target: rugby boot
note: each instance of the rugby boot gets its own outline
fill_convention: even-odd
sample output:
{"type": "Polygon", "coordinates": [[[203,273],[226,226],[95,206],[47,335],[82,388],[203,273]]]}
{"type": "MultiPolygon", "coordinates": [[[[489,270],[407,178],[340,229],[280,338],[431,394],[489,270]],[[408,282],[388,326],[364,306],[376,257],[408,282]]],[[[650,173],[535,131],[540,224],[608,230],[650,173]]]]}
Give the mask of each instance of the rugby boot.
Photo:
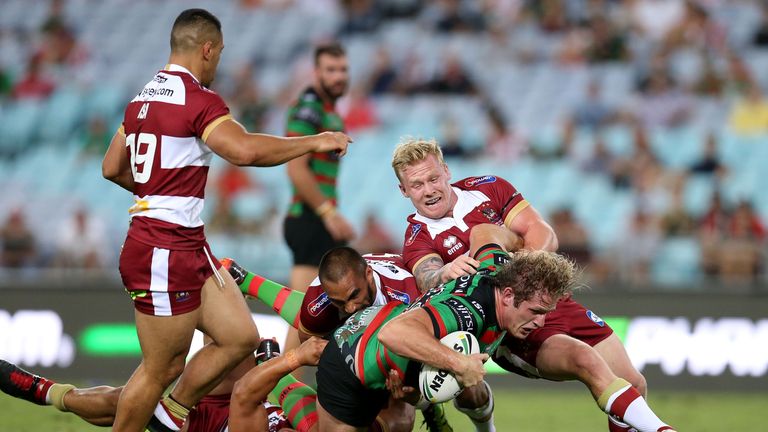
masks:
{"type": "Polygon", "coordinates": [[[247,275],[247,271],[238,264],[231,258],[224,258],[220,260],[223,267],[228,271],[235,281],[237,285],[241,285],[244,281],[247,275]]]}
{"type": "Polygon", "coordinates": [[[55,383],[45,378],[30,373],[7,361],[0,359],[0,390],[13,397],[23,399],[39,405],[47,405],[46,398],[49,388],[55,383]]]}
{"type": "Polygon", "coordinates": [[[260,364],[280,355],[280,349],[279,344],[274,338],[266,339],[266,338],[261,340],[256,352],[256,356],[257,364],[260,364]]]}
{"type": "Polygon", "coordinates": [[[428,408],[421,411],[424,418],[424,424],[426,425],[429,432],[453,432],[452,428],[448,422],[446,417],[444,408],[442,404],[430,404],[428,408]]]}

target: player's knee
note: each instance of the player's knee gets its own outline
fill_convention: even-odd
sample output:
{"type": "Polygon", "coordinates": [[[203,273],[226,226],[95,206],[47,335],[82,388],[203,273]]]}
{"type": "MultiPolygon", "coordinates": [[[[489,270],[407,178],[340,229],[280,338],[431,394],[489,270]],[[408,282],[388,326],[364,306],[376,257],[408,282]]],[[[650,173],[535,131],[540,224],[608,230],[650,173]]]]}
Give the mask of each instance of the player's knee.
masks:
{"type": "Polygon", "coordinates": [[[243,357],[252,353],[258,348],[259,342],[259,335],[254,325],[253,328],[243,332],[239,332],[236,338],[232,340],[230,345],[232,350],[235,351],[238,356],[243,357]]]}

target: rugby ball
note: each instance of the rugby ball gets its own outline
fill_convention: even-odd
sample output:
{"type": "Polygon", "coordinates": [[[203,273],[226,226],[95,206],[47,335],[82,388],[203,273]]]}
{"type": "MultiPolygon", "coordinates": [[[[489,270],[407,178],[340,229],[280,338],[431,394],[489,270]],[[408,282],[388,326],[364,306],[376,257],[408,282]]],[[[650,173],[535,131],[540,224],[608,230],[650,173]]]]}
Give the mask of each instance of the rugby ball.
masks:
{"type": "MultiPolygon", "coordinates": [[[[419,388],[421,393],[425,399],[432,403],[441,403],[455,398],[463,389],[455,378],[450,372],[443,370],[424,364],[419,375],[419,388]]],[[[466,355],[480,352],[479,343],[474,335],[465,331],[456,331],[445,336],[439,341],[444,345],[466,355]]]]}

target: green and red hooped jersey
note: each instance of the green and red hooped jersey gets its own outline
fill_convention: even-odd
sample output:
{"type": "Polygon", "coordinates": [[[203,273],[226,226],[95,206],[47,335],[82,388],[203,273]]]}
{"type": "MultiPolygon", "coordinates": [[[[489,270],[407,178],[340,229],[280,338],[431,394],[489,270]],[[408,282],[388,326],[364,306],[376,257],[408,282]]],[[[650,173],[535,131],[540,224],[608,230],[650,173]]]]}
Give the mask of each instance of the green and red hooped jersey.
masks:
{"type": "MultiPolygon", "coordinates": [[[[289,109],[286,127],[286,136],[302,136],[311,135],[327,131],[344,131],[343,119],[335,112],[333,104],[325,103],[314,89],[310,87],[302,93],[297,102],[289,109]]],[[[315,152],[310,155],[309,162],[309,167],[323,195],[335,205],[337,200],[336,186],[339,167],[339,156],[334,152],[319,153],[315,152]]],[[[304,210],[309,210],[296,194],[296,188],[292,186],[292,198],[288,213],[289,216],[300,216],[304,210]]]]}
{"type": "Polygon", "coordinates": [[[379,341],[377,335],[383,324],[404,312],[419,307],[423,308],[429,315],[432,322],[435,337],[441,338],[449,333],[461,330],[470,332],[478,338],[481,350],[485,351],[488,346],[499,340],[503,336],[496,319],[494,288],[490,285],[487,277],[495,272],[497,267],[508,261],[508,254],[493,244],[480,249],[476,255],[480,264],[477,274],[460,278],[427,291],[411,305],[406,305],[399,302],[391,302],[385,305],[367,308],[353,315],[340,327],[334,333],[334,338],[351,370],[366,387],[377,389],[384,389],[389,370],[395,369],[403,379],[411,360],[395,354],[383,346],[379,341]]]}

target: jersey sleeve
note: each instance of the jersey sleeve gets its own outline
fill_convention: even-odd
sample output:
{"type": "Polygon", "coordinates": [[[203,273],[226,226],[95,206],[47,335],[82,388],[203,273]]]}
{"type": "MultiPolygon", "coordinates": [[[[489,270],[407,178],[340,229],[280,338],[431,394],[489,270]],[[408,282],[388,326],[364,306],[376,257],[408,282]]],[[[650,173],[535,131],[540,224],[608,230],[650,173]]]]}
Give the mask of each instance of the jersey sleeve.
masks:
{"type": "Polygon", "coordinates": [[[310,335],[322,337],[334,330],[341,322],[338,308],[331,303],[326,293],[324,292],[319,284],[314,284],[309,287],[304,297],[300,311],[300,320],[299,329],[304,332],[310,335]]]}
{"type": "Polygon", "coordinates": [[[502,249],[499,245],[493,244],[488,244],[479,248],[475,254],[475,259],[480,263],[477,270],[486,269],[492,272],[496,271],[503,265],[509,261],[509,254],[502,249]]]}
{"type": "Polygon", "coordinates": [[[289,136],[303,136],[317,134],[320,130],[322,125],[323,109],[321,104],[314,100],[307,100],[303,99],[298,101],[296,105],[289,111],[286,127],[286,134],[289,136]]]}
{"type": "Polygon", "coordinates": [[[497,176],[486,176],[484,180],[479,180],[477,189],[488,195],[495,207],[500,209],[501,217],[506,226],[524,209],[529,206],[528,202],[514,186],[506,180],[497,176]]]}
{"type": "Polygon", "coordinates": [[[406,230],[402,255],[405,266],[409,271],[413,272],[415,265],[424,257],[430,254],[438,254],[438,251],[434,249],[434,244],[424,224],[411,222],[406,230]]]}
{"type": "Polygon", "coordinates": [[[215,92],[201,88],[199,92],[195,92],[194,99],[191,104],[195,109],[191,120],[194,133],[204,141],[206,141],[210,133],[220,124],[224,121],[232,118],[228,107],[221,97],[215,92]]]}

